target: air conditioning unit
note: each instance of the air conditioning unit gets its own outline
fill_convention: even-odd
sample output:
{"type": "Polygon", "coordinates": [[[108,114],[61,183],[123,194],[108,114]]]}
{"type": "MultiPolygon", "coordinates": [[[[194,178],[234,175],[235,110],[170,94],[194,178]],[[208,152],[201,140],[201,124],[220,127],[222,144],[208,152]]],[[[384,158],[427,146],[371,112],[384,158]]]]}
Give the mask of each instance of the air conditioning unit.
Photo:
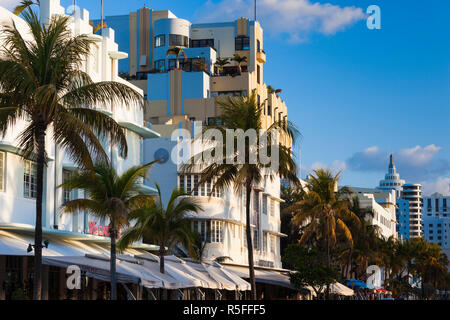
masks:
{"type": "Polygon", "coordinates": [[[146,66],[147,64],[147,55],[141,55],[140,57],[140,61],[139,65],[142,66],[146,66]]]}

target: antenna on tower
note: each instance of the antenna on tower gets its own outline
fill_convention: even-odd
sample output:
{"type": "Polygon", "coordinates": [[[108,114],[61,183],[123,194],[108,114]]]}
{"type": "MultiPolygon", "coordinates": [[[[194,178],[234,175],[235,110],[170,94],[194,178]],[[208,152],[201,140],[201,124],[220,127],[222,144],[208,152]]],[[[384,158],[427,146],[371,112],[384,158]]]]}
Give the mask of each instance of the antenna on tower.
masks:
{"type": "Polygon", "coordinates": [[[101,0],[101,34],[103,37],[103,0],[101,0]]]}
{"type": "Polygon", "coordinates": [[[257,18],[256,14],[257,10],[256,12],[257,7],[257,3],[256,0],[254,0],[254,20],[256,23],[256,16],[257,18]]]}

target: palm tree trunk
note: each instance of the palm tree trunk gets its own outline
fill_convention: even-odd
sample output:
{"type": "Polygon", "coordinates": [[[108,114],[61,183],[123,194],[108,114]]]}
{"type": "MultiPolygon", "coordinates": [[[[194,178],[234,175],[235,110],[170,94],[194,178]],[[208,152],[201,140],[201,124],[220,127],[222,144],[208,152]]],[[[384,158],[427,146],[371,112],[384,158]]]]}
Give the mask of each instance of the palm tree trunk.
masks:
{"type": "Polygon", "coordinates": [[[160,272],[164,274],[165,272],[165,257],[164,259],[165,253],[165,246],[160,246],[160,251],[159,249],[160,257],[160,272]]]}
{"type": "Polygon", "coordinates": [[[45,125],[41,124],[41,125],[38,124],[36,133],[38,146],[37,147],[37,182],[36,189],[37,193],[36,198],[36,210],[35,233],[34,260],[34,278],[33,282],[34,286],[33,295],[33,300],[41,300],[42,282],[42,213],[44,176],[45,154],[45,125]]]}
{"type": "MultiPolygon", "coordinates": [[[[329,271],[330,268],[330,252],[329,237],[330,229],[329,220],[327,224],[328,233],[326,239],[327,254],[326,257],[326,264],[329,271]]],[[[329,300],[330,286],[331,285],[327,284],[326,289],[326,300],[329,300]]]]}
{"type": "Polygon", "coordinates": [[[257,300],[256,293],[256,286],[254,270],[254,265],[253,250],[251,233],[250,222],[250,207],[251,187],[251,183],[247,183],[246,188],[246,233],[247,241],[248,257],[249,269],[249,273],[251,288],[251,297],[253,300],[257,300]]]}
{"type": "Polygon", "coordinates": [[[116,243],[117,231],[113,228],[111,231],[110,229],[111,247],[111,256],[110,263],[111,283],[111,300],[117,300],[117,289],[116,268],[116,243]]]}

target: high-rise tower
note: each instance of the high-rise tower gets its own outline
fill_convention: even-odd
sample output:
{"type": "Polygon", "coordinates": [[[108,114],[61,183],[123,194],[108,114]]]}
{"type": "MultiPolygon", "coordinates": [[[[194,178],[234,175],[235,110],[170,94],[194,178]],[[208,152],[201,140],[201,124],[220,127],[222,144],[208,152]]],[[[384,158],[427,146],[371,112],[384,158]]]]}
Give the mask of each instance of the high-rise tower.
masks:
{"type": "Polygon", "coordinates": [[[385,176],[384,180],[381,180],[379,185],[377,188],[384,191],[390,192],[391,190],[395,190],[397,199],[401,196],[402,187],[405,183],[405,180],[401,179],[399,174],[396,172],[396,168],[394,163],[393,154],[391,154],[390,157],[390,161],[389,165],[388,172],[385,176]]]}

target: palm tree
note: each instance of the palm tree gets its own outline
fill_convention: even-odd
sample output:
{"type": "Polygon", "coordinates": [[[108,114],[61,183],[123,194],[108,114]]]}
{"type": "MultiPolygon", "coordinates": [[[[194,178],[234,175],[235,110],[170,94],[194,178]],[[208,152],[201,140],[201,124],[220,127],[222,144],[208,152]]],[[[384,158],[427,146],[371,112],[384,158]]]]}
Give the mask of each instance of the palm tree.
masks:
{"type": "Polygon", "coordinates": [[[173,46],[172,47],[168,49],[166,53],[166,57],[170,57],[168,56],[173,55],[176,57],[176,69],[179,69],[179,59],[180,57],[184,57],[184,61],[187,61],[187,57],[185,53],[182,49],[181,47],[173,46]]]}
{"type": "Polygon", "coordinates": [[[242,72],[242,69],[241,64],[247,61],[247,57],[245,56],[240,56],[239,54],[235,53],[232,59],[230,59],[238,64],[239,72],[242,72]]]}
{"type": "Polygon", "coordinates": [[[216,59],[215,65],[217,66],[218,71],[219,75],[220,73],[223,69],[223,67],[229,63],[230,59],[228,58],[220,58],[220,57],[216,59]]]}
{"type": "Polygon", "coordinates": [[[296,227],[292,224],[293,213],[285,209],[297,202],[300,201],[304,191],[300,189],[290,186],[286,187],[282,185],[281,187],[280,198],[285,201],[280,204],[280,218],[281,222],[280,229],[281,232],[288,236],[280,239],[280,250],[282,257],[289,244],[294,244],[298,242],[299,238],[299,233],[296,227]]]}
{"type": "Polygon", "coordinates": [[[179,242],[188,250],[192,250],[192,244],[195,240],[195,236],[191,230],[191,219],[186,215],[196,213],[203,210],[199,204],[198,204],[183,191],[174,189],[165,209],[162,202],[161,191],[159,185],[155,184],[158,191],[157,199],[150,202],[146,205],[131,212],[129,217],[131,221],[136,221],[135,225],[125,231],[118,242],[118,246],[121,251],[134,242],[140,239],[159,245],[160,269],[161,274],[165,272],[164,263],[164,257],[169,250],[179,242]]]}
{"type": "Polygon", "coordinates": [[[373,211],[367,208],[362,208],[358,197],[353,197],[350,206],[350,211],[354,213],[358,219],[348,219],[344,218],[344,221],[349,228],[351,232],[353,240],[353,246],[348,247],[348,253],[343,270],[347,271],[342,273],[351,278],[352,271],[354,271],[358,280],[361,276],[365,274],[370,262],[374,262],[378,257],[378,245],[380,237],[380,229],[378,226],[371,224],[370,219],[374,215],[373,211]]]}
{"type": "MultiPolygon", "coordinates": [[[[233,185],[237,194],[243,192],[246,197],[246,231],[249,271],[249,276],[251,284],[252,297],[256,300],[253,251],[250,223],[250,201],[253,187],[261,183],[266,176],[270,181],[279,177],[288,179],[297,184],[299,180],[296,176],[296,166],[292,156],[291,149],[281,144],[276,147],[279,153],[278,165],[278,172],[271,168],[271,164],[264,164],[260,162],[251,160],[250,151],[255,155],[255,159],[260,159],[260,154],[266,150],[266,145],[257,137],[256,145],[250,145],[249,139],[245,139],[244,161],[236,163],[229,164],[229,158],[236,160],[240,155],[240,149],[236,142],[237,137],[233,142],[232,154],[227,156],[227,148],[224,142],[223,158],[219,163],[207,164],[202,169],[199,184],[209,181],[215,181],[212,191],[217,190],[222,191],[233,185]]],[[[227,129],[240,130],[254,130],[259,133],[262,128],[262,105],[257,104],[255,91],[249,96],[242,96],[232,97],[228,96],[226,100],[218,100],[217,103],[221,105],[222,112],[219,119],[223,126],[206,126],[205,130],[212,128],[219,130],[225,138],[227,129]]],[[[288,121],[279,121],[273,123],[266,131],[269,145],[276,134],[280,132],[280,137],[289,137],[293,142],[298,133],[294,125],[288,121]]],[[[191,172],[198,169],[197,165],[188,163],[182,167],[184,172],[191,172]]],[[[273,148],[267,153],[274,152],[273,148]]]]}
{"type": "MultiPolygon", "coordinates": [[[[337,245],[337,236],[341,237],[353,248],[353,238],[349,227],[345,222],[346,218],[352,220],[356,223],[360,220],[350,209],[349,195],[353,192],[349,188],[345,187],[335,190],[337,186],[340,175],[340,173],[334,175],[330,170],[318,169],[314,171],[315,176],[312,174],[304,189],[306,190],[301,201],[294,204],[285,210],[294,212],[293,222],[299,227],[305,226],[304,231],[299,241],[300,244],[306,244],[315,241],[324,245],[326,252],[326,264],[329,269],[331,265],[332,249],[337,245]]],[[[329,286],[327,286],[327,300],[329,293],[329,286]]]]}
{"type": "Polygon", "coordinates": [[[14,8],[13,12],[15,15],[19,15],[24,11],[34,5],[40,6],[40,0],[22,0],[19,5],[18,5],[14,8]]]}
{"type": "Polygon", "coordinates": [[[109,81],[94,83],[88,74],[80,70],[81,63],[89,53],[92,41],[85,36],[73,36],[68,26],[68,17],[54,17],[48,25],[41,25],[38,16],[29,8],[23,15],[30,30],[31,40],[25,40],[17,29],[14,23],[5,27],[3,31],[4,44],[0,50],[0,133],[4,136],[9,128],[20,120],[26,120],[26,127],[18,138],[18,146],[23,157],[29,159],[37,159],[37,185],[36,208],[34,298],[40,300],[41,292],[42,228],[42,205],[44,174],[46,163],[46,136],[48,129],[52,129],[52,138],[55,144],[63,147],[76,164],[82,167],[93,168],[92,156],[107,161],[107,156],[97,138],[109,138],[112,144],[118,144],[120,153],[125,157],[127,153],[126,139],[122,128],[112,118],[92,108],[96,105],[114,103],[142,103],[142,97],[127,85],[109,81]]]}
{"type": "Polygon", "coordinates": [[[150,168],[155,161],[150,163],[129,168],[120,176],[116,173],[115,169],[108,164],[104,163],[97,163],[94,167],[94,176],[91,170],[85,170],[74,174],[60,186],[69,191],[76,189],[84,190],[86,195],[86,199],[77,199],[66,202],[62,205],[63,212],[68,213],[75,214],[80,211],[87,211],[101,219],[107,219],[110,221],[108,229],[111,241],[110,253],[111,293],[111,300],[117,300],[116,285],[116,241],[118,233],[121,229],[129,225],[129,217],[131,213],[147,204],[152,202],[152,197],[139,192],[142,181],[147,175],[150,168]]]}

